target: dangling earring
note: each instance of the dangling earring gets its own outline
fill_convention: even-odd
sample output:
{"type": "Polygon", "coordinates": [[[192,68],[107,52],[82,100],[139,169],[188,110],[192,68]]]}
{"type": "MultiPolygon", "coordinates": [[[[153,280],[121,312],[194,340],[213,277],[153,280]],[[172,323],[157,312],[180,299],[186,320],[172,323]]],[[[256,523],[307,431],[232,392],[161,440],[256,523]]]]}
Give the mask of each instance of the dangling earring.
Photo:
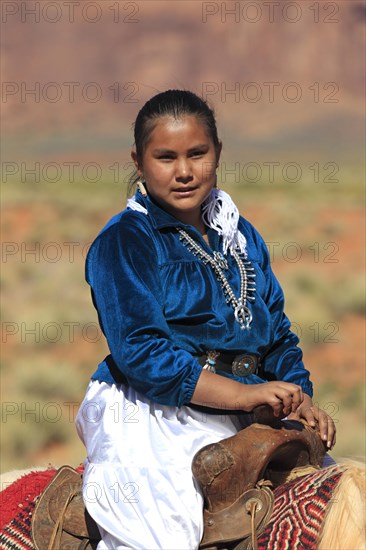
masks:
{"type": "Polygon", "coordinates": [[[139,192],[143,195],[141,196],[146,197],[147,195],[147,191],[143,181],[139,180],[136,182],[139,192]]]}

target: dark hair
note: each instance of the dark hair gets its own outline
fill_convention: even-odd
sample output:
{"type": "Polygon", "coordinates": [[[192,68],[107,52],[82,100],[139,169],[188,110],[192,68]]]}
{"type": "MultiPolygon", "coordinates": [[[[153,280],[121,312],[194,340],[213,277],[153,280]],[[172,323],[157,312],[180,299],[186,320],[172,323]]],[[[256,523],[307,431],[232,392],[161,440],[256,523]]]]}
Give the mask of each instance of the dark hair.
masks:
{"type": "MultiPolygon", "coordinates": [[[[187,116],[196,116],[206,128],[208,133],[214,144],[215,148],[219,147],[219,142],[214,112],[209,106],[207,102],[192,92],[184,90],[168,90],[156,95],[146,102],[139,112],[134,125],[134,135],[137,159],[141,162],[143,153],[150,136],[156,125],[158,117],[170,116],[178,119],[187,116]]],[[[134,174],[129,185],[128,194],[131,194],[134,185],[139,178],[134,174]]]]}

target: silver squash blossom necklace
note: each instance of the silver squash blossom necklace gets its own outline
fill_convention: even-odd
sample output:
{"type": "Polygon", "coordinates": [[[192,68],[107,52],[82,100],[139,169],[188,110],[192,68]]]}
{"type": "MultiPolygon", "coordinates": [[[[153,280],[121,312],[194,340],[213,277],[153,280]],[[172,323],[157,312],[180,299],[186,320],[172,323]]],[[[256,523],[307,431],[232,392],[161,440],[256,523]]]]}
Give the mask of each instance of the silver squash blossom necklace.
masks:
{"type": "Polygon", "coordinates": [[[252,321],[252,313],[247,305],[247,301],[255,301],[255,292],[256,288],[255,279],[256,275],[250,261],[241,259],[240,255],[235,249],[231,248],[230,251],[238,266],[240,274],[240,296],[236,297],[224,273],[228,268],[228,264],[226,258],[219,252],[215,251],[212,256],[208,253],[185,231],[181,228],[177,227],[182,244],[205,264],[209,264],[213,270],[222,287],[226,302],[232,306],[236,320],[240,325],[241,329],[250,329],[250,325],[252,321]]]}

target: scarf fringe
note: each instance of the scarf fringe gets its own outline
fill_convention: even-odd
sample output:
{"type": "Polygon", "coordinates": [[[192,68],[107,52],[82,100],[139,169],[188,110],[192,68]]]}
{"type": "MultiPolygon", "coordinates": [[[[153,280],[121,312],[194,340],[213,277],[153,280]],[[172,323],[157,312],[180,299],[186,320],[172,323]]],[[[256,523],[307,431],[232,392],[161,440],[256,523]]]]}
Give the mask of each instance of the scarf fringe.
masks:
{"type": "Polygon", "coordinates": [[[246,239],[238,229],[239,215],[238,209],[230,196],[225,192],[219,189],[214,188],[208,197],[204,202],[202,206],[202,217],[206,225],[217,231],[219,235],[223,237],[223,249],[225,256],[229,250],[233,250],[238,247],[241,253],[247,256],[246,247],[246,239]]]}
{"type": "Polygon", "coordinates": [[[148,215],[148,212],[146,208],[141,205],[136,201],[135,197],[131,197],[133,198],[129,198],[127,202],[127,208],[129,208],[132,210],[140,212],[146,214],[144,215],[148,215]]]}

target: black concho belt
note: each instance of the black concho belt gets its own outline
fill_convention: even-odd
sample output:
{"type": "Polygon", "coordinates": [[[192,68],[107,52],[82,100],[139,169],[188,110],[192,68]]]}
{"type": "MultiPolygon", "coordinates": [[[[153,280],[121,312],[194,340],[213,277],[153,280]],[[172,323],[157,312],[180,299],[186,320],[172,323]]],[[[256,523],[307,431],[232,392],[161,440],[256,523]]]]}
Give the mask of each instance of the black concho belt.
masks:
{"type": "Polygon", "coordinates": [[[260,358],[252,354],[245,354],[237,355],[222,353],[214,350],[210,350],[205,353],[207,354],[197,357],[200,363],[204,369],[214,373],[218,370],[220,370],[231,373],[238,376],[247,376],[253,374],[257,374],[260,363],[260,358]]]}

